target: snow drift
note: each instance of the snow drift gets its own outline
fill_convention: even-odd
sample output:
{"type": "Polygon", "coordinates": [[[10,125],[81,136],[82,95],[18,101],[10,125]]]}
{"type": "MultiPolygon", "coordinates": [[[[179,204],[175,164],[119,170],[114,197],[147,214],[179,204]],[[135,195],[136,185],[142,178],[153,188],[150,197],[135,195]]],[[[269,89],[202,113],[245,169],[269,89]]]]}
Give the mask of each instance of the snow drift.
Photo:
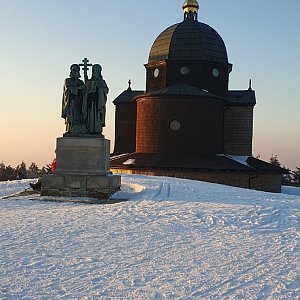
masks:
{"type": "Polygon", "coordinates": [[[126,198],[130,201],[109,205],[95,205],[33,201],[25,197],[2,199],[6,196],[28,187],[29,180],[0,183],[0,245],[0,299],[80,299],[272,299],[300,299],[300,256],[299,252],[300,204],[299,189],[284,188],[282,194],[267,193],[214,184],[174,178],[122,175],[122,190],[114,195],[115,198],[126,198]]]}

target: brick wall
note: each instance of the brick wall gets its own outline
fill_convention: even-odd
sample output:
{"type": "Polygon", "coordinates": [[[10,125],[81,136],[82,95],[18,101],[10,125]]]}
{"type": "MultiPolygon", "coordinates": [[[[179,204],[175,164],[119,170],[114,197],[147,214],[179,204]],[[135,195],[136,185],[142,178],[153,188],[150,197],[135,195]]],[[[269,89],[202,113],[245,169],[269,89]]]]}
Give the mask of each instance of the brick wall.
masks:
{"type": "Polygon", "coordinates": [[[172,85],[181,82],[206,90],[214,94],[219,95],[223,95],[227,93],[228,89],[228,83],[229,79],[228,70],[228,65],[215,64],[211,64],[191,61],[186,61],[174,62],[170,61],[167,65],[167,79],[166,81],[167,85],[172,85]],[[183,75],[179,72],[182,66],[187,66],[191,72],[187,75],[183,75]],[[212,73],[214,68],[218,68],[220,72],[219,78],[214,77],[212,73]]]}
{"type": "Polygon", "coordinates": [[[137,101],[137,115],[136,138],[136,151],[142,153],[181,153],[214,154],[222,152],[223,120],[223,102],[216,99],[190,98],[177,98],[173,97],[169,98],[156,96],[157,97],[140,97],[137,101]],[[170,121],[177,120],[181,126],[179,131],[173,131],[170,128],[170,121]]]}
{"type": "Polygon", "coordinates": [[[228,71],[229,65],[217,64],[213,64],[191,61],[164,61],[162,62],[154,63],[145,65],[146,69],[146,91],[148,92],[179,83],[184,83],[207,90],[213,94],[224,95],[228,90],[228,86],[229,76],[228,71]],[[190,71],[189,74],[183,75],[179,70],[184,66],[188,67],[190,71]],[[214,68],[218,68],[221,74],[217,78],[213,76],[212,72],[214,68]],[[156,78],[154,75],[154,70],[159,68],[159,74],[156,78]]]}
{"type": "Polygon", "coordinates": [[[252,149],[253,127],[253,107],[231,107],[225,111],[224,116],[224,150],[226,154],[237,155],[252,155],[252,149]]]}
{"type": "Polygon", "coordinates": [[[190,179],[215,183],[238,187],[251,189],[277,193],[281,192],[281,184],[282,174],[257,173],[253,173],[227,172],[205,172],[189,170],[153,170],[149,169],[141,170],[119,169],[115,168],[110,170],[114,173],[125,174],[140,174],[152,176],[163,176],[181,178],[190,179]]]}
{"type": "Polygon", "coordinates": [[[134,152],[136,147],[135,148],[136,136],[136,102],[132,103],[124,103],[116,105],[115,118],[115,141],[114,154],[129,153],[134,152]]]}
{"type": "Polygon", "coordinates": [[[146,92],[148,92],[166,87],[166,81],[167,75],[166,77],[167,71],[167,65],[165,61],[161,62],[150,64],[145,65],[146,69],[146,92]],[[154,76],[154,72],[155,68],[159,70],[159,73],[157,77],[154,76]]]}

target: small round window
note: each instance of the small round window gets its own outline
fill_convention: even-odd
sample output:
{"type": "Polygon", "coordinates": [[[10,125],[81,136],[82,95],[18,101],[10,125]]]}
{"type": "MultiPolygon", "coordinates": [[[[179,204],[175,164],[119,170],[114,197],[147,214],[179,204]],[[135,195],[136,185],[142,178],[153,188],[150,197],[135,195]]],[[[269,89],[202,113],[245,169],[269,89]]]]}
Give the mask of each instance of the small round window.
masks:
{"type": "Polygon", "coordinates": [[[159,75],[159,71],[160,72],[158,68],[157,67],[154,71],[154,73],[153,74],[155,78],[156,76],[156,79],[159,75]]]}
{"type": "Polygon", "coordinates": [[[185,66],[182,66],[180,70],[180,73],[183,75],[187,75],[191,72],[190,71],[189,67],[185,66]]]}
{"type": "Polygon", "coordinates": [[[177,120],[172,120],[169,124],[170,129],[173,131],[179,131],[181,127],[181,123],[177,120]]]}
{"type": "Polygon", "coordinates": [[[212,71],[213,76],[216,78],[218,78],[220,74],[220,72],[218,68],[214,68],[212,71]]]}

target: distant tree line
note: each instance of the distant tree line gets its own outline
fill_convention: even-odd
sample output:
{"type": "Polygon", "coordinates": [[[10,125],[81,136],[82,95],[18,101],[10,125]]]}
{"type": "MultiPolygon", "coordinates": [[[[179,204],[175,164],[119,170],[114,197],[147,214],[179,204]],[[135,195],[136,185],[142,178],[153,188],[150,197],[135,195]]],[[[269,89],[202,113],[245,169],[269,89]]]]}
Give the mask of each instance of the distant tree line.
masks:
{"type": "MultiPolygon", "coordinates": [[[[45,174],[51,174],[51,163],[48,164],[40,169],[36,163],[32,162],[28,168],[23,160],[18,166],[14,168],[10,165],[5,165],[2,161],[0,164],[0,181],[23,179],[37,178],[45,174]]],[[[287,169],[289,173],[283,175],[282,184],[287,185],[300,186],[300,168],[296,166],[296,170],[292,171],[287,168],[280,163],[277,155],[272,154],[269,160],[269,162],[273,165],[287,169]]],[[[261,157],[258,154],[257,158],[261,157]]]]}
{"type": "Polygon", "coordinates": [[[273,165],[287,169],[289,171],[288,173],[283,175],[282,182],[283,185],[287,185],[300,186],[300,168],[296,166],[296,170],[292,171],[284,166],[280,163],[277,155],[273,155],[273,153],[270,158],[269,162],[273,165]]]}
{"type": "Polygon", "coordinates": [[[48,164],[40,169],[36,163],[32,162],[28,168],[27,167],[24,161],[23,161],[15,168],[10,165],[5,165],[2,161],[0,164],[0,181],[14,180],[23,179],[37,178],[45,174],[47,174],[51,173],[51,164],[48,164]]]}

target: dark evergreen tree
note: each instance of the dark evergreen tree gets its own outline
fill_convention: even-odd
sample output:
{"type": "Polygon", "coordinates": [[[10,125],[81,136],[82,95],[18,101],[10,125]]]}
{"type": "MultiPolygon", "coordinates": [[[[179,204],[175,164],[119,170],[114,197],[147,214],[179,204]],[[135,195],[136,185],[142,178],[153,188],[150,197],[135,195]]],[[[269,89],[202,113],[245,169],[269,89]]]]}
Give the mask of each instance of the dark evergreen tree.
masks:
{"type": "Polygon", "coordinates": [[[281,164],[278,159],[277,155],[273,155],[273,153],[269,161],[272,165],[279,167],[281,167],[281,164]]]}
{"type": "Polygon", "coordinates": [[[300,185],[300,168],[296,167],[296,170],[292,172],[293,182],[298,185],[300,185]]]}
{"type": "Polygon", "coordinates": [[[7,181],[8,180],[15,180],[16,178],[16,170],[12,167],[9,165],[5,167],[4,175],[3,180],[7,181]]]}
{"type": "Polygon", "coordinates": [[[291,185],[293,182],[293,177],[291,171],[292,170],[290,170],[286,168],[284,168],[288,170],[288,173],[287,174],[283,174],[282,179],[282,185],[291,185]]]}
{"type": "Polygon", "coordinates": [[[0,164],[0,181],[3,181],[4,179],[5,169],[5,165],[2,161],[0,164]]]}
{"type": "Polygon", "coordinates": [[[40,171],[36,163],[32,162],[29,168],[29,170],[31,174],[30,178],[31,177],[36,178],[39,176],[40,171]]]}
{"type": "Polygon", "coordinates": [[[51,164],[47,164],[47,165],[42,167],[41,174],[41,175],[46,174],[51,174],[52,172],[51,168],[51,164]]]}
{"type": "Polygon", "coordinates": [[[17,175],[16,173],[16,178],[19,179],[24,179],[26,177],[27,173],[26,165],[24,161],[22,161],[20,165],[17,166],[16,171],[17,175]]]}

